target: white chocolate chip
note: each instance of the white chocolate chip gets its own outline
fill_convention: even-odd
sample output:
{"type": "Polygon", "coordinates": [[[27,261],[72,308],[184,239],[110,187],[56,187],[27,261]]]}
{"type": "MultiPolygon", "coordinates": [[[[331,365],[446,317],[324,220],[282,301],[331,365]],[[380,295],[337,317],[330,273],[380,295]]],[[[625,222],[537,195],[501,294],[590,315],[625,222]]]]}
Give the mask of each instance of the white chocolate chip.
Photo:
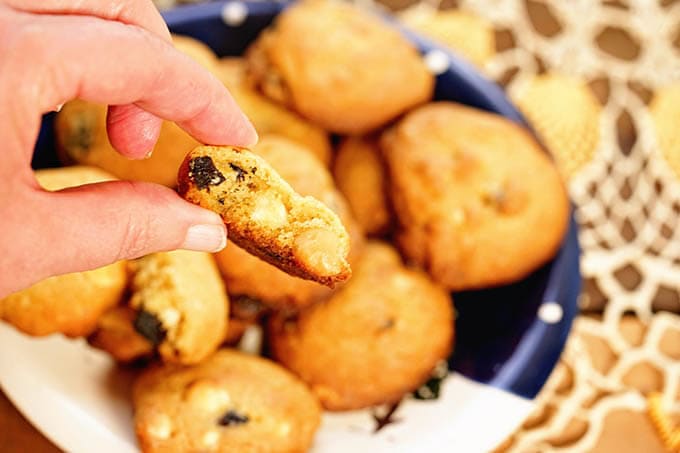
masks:
{"type": "Polygon", "coordinates": [[[169,307],[164,309],[160,312],[158,316],[162,323],[166,327],[172,327],[176,326],[179,322],[181,318],[181,314],[177,309],[169,307]]]}
{"type": "Polygon", "coordinates": [[[160,439],[168,439],[172,433],[172,422],[169,416],[165,414],[157,414],[150,422],[147,426],[147,432],[153,437],[160,439]]]}
{"type": "Polygon", "coordinates": [[[283,422],[281,423],[280,423],[277,431],[279,436],[284,437],[288,436],[291,430],[291,425],[287,422],[283,422]]]}
{"type": "Polygon", "coordinates": [[[216,430],[212,430],[205,433],[202,438],[201,441],[204,446],[208,448],[214,449],[214,447],[216,447],[219,440],[219,434],[216,430]]]}
{"type": "Polygon", "coordinates": [[[337,251],[338,238],[330,231],[316,228],[305,231],[296,237],[295,242],[295,254],[297,258],[310,268],[322,275],[332,275],[340,271],[342,263],[337,251]]]}
{"type": "Polygon", "coordinates": [[[262,196],[257,197],[254,208],[250,216],[252,221],[254,222],[263,224],[271,228],[278,228],[287,224],[287,211],[283,203],[274,197],[262,195],[262,196]]]}
{"type": "Polygon", "coordinates": [[[205,379],[195,381],[188,386],[185,396],[186,400],[195,407],[203,411],[217,413],[222,411],[227,407],[231,405],[231,398],[229,392],[225,389],[219,386],[217,382],[205,379]]]}

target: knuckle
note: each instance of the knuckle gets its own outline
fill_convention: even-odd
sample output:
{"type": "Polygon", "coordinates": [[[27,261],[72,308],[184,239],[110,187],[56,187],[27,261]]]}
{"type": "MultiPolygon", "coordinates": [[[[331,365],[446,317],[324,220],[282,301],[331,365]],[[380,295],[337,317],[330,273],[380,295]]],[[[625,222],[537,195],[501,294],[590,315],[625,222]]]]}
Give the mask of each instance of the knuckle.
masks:
{"type": "MultiPolygon", "coordinates": [[[[141,210],[133,210],[126,216],[123,228],[120,237],[119,253],[117,259],[126,259],[137,258],[148,253],[153,245],[153,223],[149,215],[145,212],[141,210]]],[[[127,181],[126,183],[128,191],[137,192],[136,183],[127,181]]]]}

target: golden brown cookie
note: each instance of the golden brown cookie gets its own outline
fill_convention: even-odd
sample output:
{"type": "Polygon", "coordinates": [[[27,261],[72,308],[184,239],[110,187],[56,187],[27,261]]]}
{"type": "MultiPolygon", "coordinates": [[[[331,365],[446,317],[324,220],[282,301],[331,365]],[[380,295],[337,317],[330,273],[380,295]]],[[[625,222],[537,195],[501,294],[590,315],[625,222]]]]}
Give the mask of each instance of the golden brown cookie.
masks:
{"type": "Polygon", "coordinates": [[[398,243],[408,260],[426,269],[435,280],[451,290],[462,290],[509,283],[524,277],[554,256],[566,231],[569,213],[569,202],[555,165],[527,131],[499,116],[449,102],[428,104],[410,113],[383,137],[382,143],[391,183],[390,195],[398,218],[398,243]]]}
{"type": "Polygon", "coordinates": [[[337,186],[348,202],[352,212],[364,231],[370,235],[381,235],[387,232],[392,222],[387,193],[386,173],[377,141],[373,138],[357,137],[352,137],[343,140],[338,149],[333,166],[333,173],[337,186]]]}
{"type": "Polygon", "coordinates": [[[277,453],[305,452],[310,448],[315,433],[320,423],[321,413],[318,401],[300,381],[280,366],[268,360],[224,348],[199,365],[191,367],[165,366],[151,368],[144,372],[135,383],[133,393],[135,412],[135,428],[143,453],[202,452],[277,453]]]}
{"type": "MultiPolygon", "coordinates": [[[[97,320],[102,313],[119,302],[127,283],[126,263],[122,261],[94,270],[56,276],[43,280],[28,288],[10,295],[0,300],[0,317],[25,333],[36,336],[42,336],[59,332],[72,337],[87,335],[96,327],[97,320]]],[[[116,179],[111,175],[96,168],[77,166],[64,168],[39,170],[34,173],[39,185],[47,190],[53,191],[65,188],[116,179]]]]}
{"type": "Polygon", "coordinates": [[[117,361],[125,363],[152,357],[154,350],[153,344],[134,329],[134,322],[137,316],[137,311],[126,304],[111,308],[98,319],[96,330],[88,337],[88,341],[91,345],[108,353],[117,361]]]}
{"type": "Polygon", "coordinates": [[[278,134],[303,145],[310,150],[322,162],[328,166],[331,159],[331,147],[328,135],[323,129],[302,118],[297,114],[273,102],[256,91],[245,82],[245,61],[241,58],[228,57],[220,60],[217,74],[231,93],[240,107],[253,124],[259,135],[278,134]]]}
{"type": "Polygon", "coordinates": [[[228,308],[228,299],[226,291],[213,257],[208,253],[179,250],[153,254],[131,262],[131,267],[133,271],[130,306],[137,311],[134,324],[135,329],[155,346],[163,360],[170,363],[191,364],[199,362],[215,351],[225,338],[227,330],[228,308]]]}
{"type": "Polygon", "coordinates": [[[448,47],[479,67],[483,67],[485,63],[495,55],[495,38],[493,25],[483,17],[456,9],[438,10],[425,3],[419,3],[399,13],[399,18],[407,27],[448,47]]]}
{"type": "Polygon", "coordinates": [[[160,136],[151,156],[141,160],[131,160],[119,154],[109,142],[106,127],[107,106],[76,100],[65,104],[55,120],[56,142],[61,159],[66,163],[75,162],[80,164],[94,166],[104,169],[120,179],[146,181],[160,184],[170,187],[175,187],[177,170],[185,155],[199,143],[173,122],[164,121],[161,128],[160,136]]]}
{"type": "MultiPolygon", "coordinates": [[[[245,295],[276,309],[297,309],[328,297],[332,291],[328,288],[317,283],[292,276],[273,266],[249,254],[239,247],[230,245],[216,255],[218,265],[231,294],[245,295]]],[[[312,196],[322,201],[337,214],[350,234],[351,248],[348,259],[351,264],[357,256],[363,240],[363,236],[351,215],[342,196],[337,192],[329,172],[313,155],[311,151],[284,138],[271,135],[264,135],[252,151],[264,158],[291,186],[295,191],[304,196],[312,196]]]]}
{"type": "Polygon", "coordinates": [[[282,314],[272,320],[269,331],[273,356],[307,383],[328,410],[351,410],[399,400],[403,395],[419,387],[428,377],[437,363],[448,356],[453,342],[453,305],[448,293],[430,281],[424,273],[404,268],[396,251],[386,244],[368,242],[351,280],[328,300],[301,311],[296,318],[288,319],[282,314]]]}
{"type": "Polygon", "coordinates": [[[336,133],[359,134],[380,127],[410,108],[428,100],[432,95],[434,80],[417,51],[401,34],[378,17],[345,2],[333,1],[306,0],[295,3],[278,16],[272,26],[263,32],[246,53],[249,65],[249,78],[269,97],[291,108],[328,130],[336,133]]]}
{"type": "Polygon", "coordinates": [[[252,254],[276,266],[290,274],[331,286],[350,278],[351,272],[347,259],[350,247],[349,236],[337,215],[321,202],[313,197],[304,197],[296,193],[265,160],[245,148],[227,146],[223,147],[201,146],[188,154],[179,171],[178,180],[178,192],[187,200],[218,213],[222,216],[232,241],[252,254]]]}

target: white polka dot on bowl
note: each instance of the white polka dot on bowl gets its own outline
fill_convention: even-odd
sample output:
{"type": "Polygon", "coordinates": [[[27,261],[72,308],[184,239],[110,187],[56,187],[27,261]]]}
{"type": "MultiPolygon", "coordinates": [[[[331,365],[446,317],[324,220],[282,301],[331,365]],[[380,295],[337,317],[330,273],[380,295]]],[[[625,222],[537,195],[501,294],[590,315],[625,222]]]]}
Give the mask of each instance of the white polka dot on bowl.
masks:
{"type": "Polygon", "coordinates": [[[436,75],[442,74],[448,70],[450,65],[450,61],[449,57],[446,52],[438,49],[435,49],[430,51],[425,54],[424,59],[426,65],[431,72],[436,75]]]}
{"type": "Polygon", "coordinates": [[[248,12],[246,5],[242,2],[238,1],[234,1],[225,4],[222,10],[221,16],[224,23],[230,26],[240,26],[245,20],[247,18],[248,12]]]}
{"type": "Polygon", "coordinates": [[[554,302],[545,302],[539,307],[538,311],[538,315],[539,319],[546,323],[551,324],[555,324],[561,321],[563,317],[563,309],[558,303],[554,302]]]}

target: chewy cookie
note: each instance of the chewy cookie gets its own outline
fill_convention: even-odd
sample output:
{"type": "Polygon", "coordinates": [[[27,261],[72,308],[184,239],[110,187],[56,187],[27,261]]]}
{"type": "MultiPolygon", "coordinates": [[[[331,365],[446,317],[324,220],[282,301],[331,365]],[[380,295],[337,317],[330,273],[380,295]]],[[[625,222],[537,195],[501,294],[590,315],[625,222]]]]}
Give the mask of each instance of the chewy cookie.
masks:
{"type": "Polygon", "coordinates": [[[348,202],[352,212],[364,231],[370,235],[381,235],[387,232],[392,222],[387,192],[386,172],[382,160],[378,143],[375,139],[363,137],[351,137],[344,140],[338,148],[333,167],[333,173],[337,186],[348,202]]]}
{"type": "Polygon", "coordinates": [[[434,80],[417,51],[401,34],[378,17],[345,2],[333,1],[305,0],[294,4],[279,15],[272,26],[264,31],[246,53],[248,61],[248,77],[269,97],[291,108],[329,131],[345,134],[360,134],[379,127],[412,107],[428,100],[433,92],[434,80]],[[384,68],[396,68],[387,73],[384,68]]]}
{"type": "Polygon", "coordinates": [[[96,329],[88,338],[88,342],[93,346],[110,354],[116,361],[126,363],[153,356],[154,348],[152,343],[135,330],[134,323],[137,316],[137,311],[126,304],[114,307],[107,311],[99,318],[96,329]]]}
{"type": "Polygon", "coordinates": [[[185,155],[199,143],[192,137],[173,122],[164,121],[161,128],[160,136],[151,156],[141,160],[131,160],[119,154],[109,142],[106,127],[107,106],[78,100],[74,100],[65,104],[55,119],[56,141],[61,160],[67,163],[73,162],[84,165],[89,165],[101,168],[121,179],[153,182],[175,188],[177,170],[185,155]]]}
{"type": "Polygon", "coordinates": [[[303,384],[279,365],[265,359],[240,353],[224,348],[199,365],[191,367],[181,367],[169,365],[153,367],[144,372],[135,383],[133,393],[135,412],[135,428],[143,452],[188,452],[290,453],[308,451],[320,422],[321,412],[318,402],[303,384]]]}
{"type": "Polygon", "coordinates": [[[278,134],[302,145],[311,151],[322,162],[328,167],[331,160],[331,147],[328,135],[324,130],[285,108],[273,102],[255,90],[246,83],[245,78],[246,67],[244,58],[228,57],[220,60],[217,71],[217,75],[229,90],[239,106],[250,120],[260,136],[271,134],[278,134]]]}
{"type": "MultiPolygon", "coordinates": [[[[41,336],[59,332],[71,337],[87,335],[95,329],[99,316],[110,307],[119,303],[127,283],[126,263],[122,261],[94,270],[56,276],[43,280],[28,288],[12,294],[0,300],[0,318],[6,321],[25,333],[36,336],[41,336]]],[[[47,190],[54,191],[70,187],[116,179],[111,175],[96,168],[80,166],[53,169],[39,170],[34,173],[40,186],[47,190]]]]}
{"type": "Polygon", "coordinates": [[[133,323],[136,330],[156,347],[163,361],[171,363],[191,364],[199,362],[216,350],[225,337],[227,330],[228,308],[228,300],[226,291],[213,258],[209,253],[178,250],[177,251],[157,253],[132,261],[130,265],[133,272],[130,305],[137,313],[133,323]]]}
{"type": "MultiPolygon", "coordinates": [[[[251,255],[237,246],[229,246],[216,254],[217,262],[231,294],[244,295],[261,302],[274,309],[298,309],[328,297],[332,290],[317,283],[292,276],[277,268],[251,255]]],[[[252,151],[264,158],[291,186],[295,191],[304,196],[312,196],[322,201],[338,215],[350,234],[351,247],[348,259],[351,264],[357,256],[364,238],[349,212],[344,199],[336,190],[329,172],[313,155],[308,149],[281,137],[267,135],[262,137],[252,151]]]]}
{"type": "Polygon", "coordinates": [[[404,394],[417,388],[429,377],[436,364],[450,354],[453,338],[453,306],[450,297],[443,289],[432,283],[424,273],[404,268],[395,250],[385,244],[369,241],[355,269],[353,278],[328,300],[301,311],[296,318],[287,319],[282,313],[271,321],[269,332],[273,356],[307,383],[328,410],[349,410],[398,401],[404,394]]]}
{"type": "Polygon", "coordinates": [[[232,241],[252,254],[292,275],[311,280],[330,286],[350,278],[351,272],[347,259],[350,247],[349,236],[337,215],[316,198],[300,196],[287,184],[265,160],[246,149],[232,146],[219,147],[201,146],[189,153],[179,170],[178,181],[178,192],[189,201],[216,212],[222,216],[232,241]]]}
{"type": "Polygon", "coordinates": [[[411,112],[383,137],[382,144],[390,178],[390,194],[398,220],[397,242],[407,259],[427,270],[434,280],[451,290],[463,290],[510,283],[524,277],[554,256],[566,231],[569,213],[568,198],[555,165],[527,131],[499,116],[449,102],[428,104],[411,112]]]}

